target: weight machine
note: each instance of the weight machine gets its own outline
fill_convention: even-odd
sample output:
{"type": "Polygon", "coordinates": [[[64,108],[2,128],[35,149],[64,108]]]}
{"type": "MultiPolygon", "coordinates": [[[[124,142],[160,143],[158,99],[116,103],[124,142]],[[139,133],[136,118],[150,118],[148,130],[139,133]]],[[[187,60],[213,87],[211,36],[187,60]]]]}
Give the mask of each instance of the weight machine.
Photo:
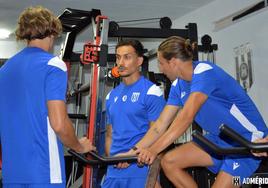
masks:
{"type": "MultiPolygon", "coordinates": [[[[166,17],[160,19],[160,28],[146,28],[124,27],[119,26],[117,22],[110,22],[106,16],[101,15],[101,11],[96,9],[88,11],[66,8],[63,13],[59,17],[63,26],[63,31],[66,37],[61,49],[61,57],[66,63],[70,67],[74,61],[83,63],[82,64],[79,70],[79,76],[80,76],[83,68],[90,66],[90,83],[82,84],[81,76],[79,79],[79,83],[76,89],[68,94],[71,98],[73,96],[77,97],[76,113],[72,114],[69,114],[69,117],[75,119],[75,129],[77,133],[79,125],[78,120],[81,119],[87,120],[88,124],[86,133],[88,137],[97,147],[100,154],[104,144],[105,122],[105,114],[103,113],[103,109],[105,85],[109,78],[109,70],[107,62],[115,62],[115,54],[108,54],[108,38],[115,38],[119,39],[124,38],[166,38],[172,36],[178,36],[189,39],[193,42],[198,42],[197,31],[197,25],[194,23],[190,23],[184,27],[186,29],[171,29],[171,21],[166,17]],[[78,34],[88,26],[92,26],[93,30],[93,38],[92,42],[87,42],[84,46],[82,54],[73,52],[74,43],[78,34]],[[89,94],[89,102],[85,104],[88,108],[88,112],[84,113],[85,114],[80,113],[81,101],[81,93],[83,92],[89,94]]],[[[83,188],[95,187],[99,187],[98,167],[104,166],[95,161],[100,159],[101,163],[108,164],[107,159],[110,162],[116,160],[125,160],[118,158],[105,158],[90,154],[94,158],[95,162],[90,162],[87,157],[84,158],[71,150],[70,153],[85,164],[83,175],[83,183],[81,178],[76,179],[77,164],[74,161],[72,165],[71,182],[71,187],[83,185],[83,188]]],[[[143,72],[154,82],[165,82],[168,80],[161,74],[148,73],[148,62],[145,61],[143,68],[143,72]]],[[[198,60],[198,53],[197,50],[194,54],[194,60],[198,60]]],[[[158,164],[151,166],[159,170],[159,160],[158,164]]],[[[150,180],[147,186],[152,185],[152,180],[150,180]]],[[[130,158],[135,161],[136,159],[130,158]]]]}
{"type": "Polygon", "coordinates": [[[208,35],[207,34],[203,36],[202,35],[201,42],[202,45],[198,45],[198,52],[199,52],[201,56],[200,59],[206,61],[204,60],[210,61],[214,63],[216,63],[216,57],[215,53],[218,49],[218,45],[216,44],[212,44],[212,38],[208,35]]]}

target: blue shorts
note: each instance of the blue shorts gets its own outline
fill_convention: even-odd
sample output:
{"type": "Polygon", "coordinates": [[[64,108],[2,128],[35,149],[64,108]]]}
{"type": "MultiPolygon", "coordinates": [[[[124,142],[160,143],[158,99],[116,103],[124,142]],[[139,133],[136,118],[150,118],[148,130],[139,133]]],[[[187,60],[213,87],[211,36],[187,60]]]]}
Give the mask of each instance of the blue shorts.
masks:
{"type": "MultiPolygon", "coordinates": [[[[218,155],[214,153],[208,148],[198,141],[194,139],[192,140],[211,156],[213,162],[213,166],[206,167],[210,170],[210,171],[216,174],[221,171],[223,171],[233,176],[240,176],[240,179],[246,178],[251,176],[257,169],[261,163],[261,159],[257,157],[255,157],[251,155],[228,155],[224,156],[222,155],[218,155]]],[[[232,146],[215,135],[208,134],[204,136],[213,143],[223,148],[233,147],[232,146]]]]}
{"type": "Polygon", "coordinates": [[[145,187],[147,177],[141,178],[134,177],[128,178],[116,178],[106,177],[101,187],[104,188],[141,188],[145,187]]]}
{"type": "Polygon", "coordinates": [[[4,188],[66,188],[66,184],[65,183],[49,184],[41,184],[43,183],[39,184],[17,184],[7,183],[5,184],[4,182],[3,187],[4,188]]]}

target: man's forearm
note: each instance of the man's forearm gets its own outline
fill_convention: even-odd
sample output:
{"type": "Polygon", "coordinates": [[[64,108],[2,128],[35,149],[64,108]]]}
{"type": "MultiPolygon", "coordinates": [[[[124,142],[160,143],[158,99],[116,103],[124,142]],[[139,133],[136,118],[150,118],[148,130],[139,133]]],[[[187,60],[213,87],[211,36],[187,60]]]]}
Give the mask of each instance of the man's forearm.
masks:
{"type": "Polygon", "coordinates": [[[105,142],[105,152],[106,156],[110,156],[110,151],[112,140],[112,127],[111,125],[107,125],[106,127],[105,142]]]}
{"type": "Polygon", "coordinates": [[[191,124],[193,120],[194,119],[186,117],[181,114],[182,115],[177,116],[175,120],[172,123],[167,131],[149,148],[157,154],[158,154],[161,152],[171,144],[185,132],[191,124]]]}
{"type": "Polygon", "coordinates": [[[105,152],[106,156],[110,156],[111,140],[112,139],[107,139],[106,137],[105,146],[105,152]]]}
{"type": "Polygon", "coordinates": [[[67,118],[65,121],[65,125],[63,129],[61,129],[58,131],[56,133],[59,138],[64,145],[78,152],[80,152],[82,151],[82,147],[80,143],[75,134],[75,132],[72,124],[70,120],[67,118]]]}
{"type": "Polygon", "coordinates": [[[179,110],[179,107],[167,105],[165,107],[160,115],[160,117],[155,121],[146,134],[136,145],[137,148],[146,148],[150,146],[166,131],[170,124],[172,122],[179,110]]]}
{"type": "Polygon", "coordinates": [[[159,128],[155,125],[151,127],[146,134],[136,145],[137,148],[146,148],[150,146],[163,134],[166,129],[163,129],[159,130],[159,128]]]}

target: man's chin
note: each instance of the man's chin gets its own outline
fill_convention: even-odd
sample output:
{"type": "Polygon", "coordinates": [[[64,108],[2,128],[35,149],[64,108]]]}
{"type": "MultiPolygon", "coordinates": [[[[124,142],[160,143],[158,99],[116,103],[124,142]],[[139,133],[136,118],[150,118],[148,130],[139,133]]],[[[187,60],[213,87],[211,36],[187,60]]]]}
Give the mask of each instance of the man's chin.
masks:
{"type": "Polygon", "coordinates": [[[164,75],[172,82],[176,80],[176,78],[168,77],[170,76],[164,75]]]}

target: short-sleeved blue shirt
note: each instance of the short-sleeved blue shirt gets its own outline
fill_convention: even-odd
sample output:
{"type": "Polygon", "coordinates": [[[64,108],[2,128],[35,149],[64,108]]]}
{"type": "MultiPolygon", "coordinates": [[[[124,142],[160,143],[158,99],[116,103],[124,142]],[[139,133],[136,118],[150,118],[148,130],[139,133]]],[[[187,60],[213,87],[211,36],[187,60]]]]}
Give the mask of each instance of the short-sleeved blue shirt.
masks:
{"type": "Polygon", "coordinates": [[[0,69],[0,88],[1,92],[0,99],[0,132],[2,148],[2,155],[3,165],[2,169],[3,179],[3,183],[23,183],[27,184],[38,183],[60,183],[65,182],[65,175],[63,151],[63,147],[50,125],[48,117],[47,100],[65,100],[67,81],[66,65],[63,61],[56,57],[39,48],[33,47],[26,47],[21,51],[6,62],[0,69]]]}
{"type": "MultiPolygon", "coordinates": [[[[163,109],[165,102],[161,89],[157,86],[148,80],[141,76],[139,80],[134,83],[130,85],[126,85],[122,83],[114,89],[107,95],[106,100],[106,108],[107,118],[108,124],[112,124],[112,146],[111,144],[110,154],[113,155],[120,153],[129,151],[139,140],[141,140],[148,130],[150,122],[157,120],[158,117],[163,109]]],[[[113,169],[113,167],[109,167],[108,174],[110,176],[114,176],[119,177],[122,172],[121,176],[136,177],[144,177],[144,174],[140,168],[135,164],[124,170],[113,169]]]]}
{"type": "Polygon", "coordinates": [[[229,75],[218,66],[210,62],[205,61],[201,62],[195,61],[193,63],[194,71],[190,82],[184,80],[178,79],[173,82],[172,85],[167,104],[170,105],[183,106],[192,92],[200,92],[206,94],[208,98],[195,116],[195,121],[205,130],[214,135],[219,135],[219,129],[220,125],[225,124],[244,136],[249,140],[252,141],[258,138],[261,138],[267,134],[267,128],[261,116],[254,103],[238,83],[229,75]]]}

